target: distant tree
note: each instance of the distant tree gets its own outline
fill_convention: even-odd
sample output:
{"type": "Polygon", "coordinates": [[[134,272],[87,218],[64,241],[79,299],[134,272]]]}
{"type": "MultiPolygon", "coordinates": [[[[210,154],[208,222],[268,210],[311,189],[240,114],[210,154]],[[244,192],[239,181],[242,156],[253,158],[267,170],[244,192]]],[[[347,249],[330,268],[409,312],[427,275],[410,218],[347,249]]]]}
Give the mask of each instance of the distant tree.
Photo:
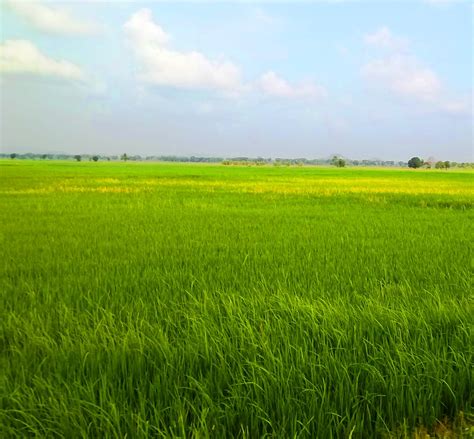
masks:
{"type": "Polygon", "coordinates": [[[451,162],[447,161],[438,161],[437,163],[436,161],[435,168],[438,169],[449,169],[451,166],[451,162]]]}
{"type": "Polygon", "coordinates": [[[413,169],[419,168],[423,165],[423,161],[418,157],[412,157],[408,162],[408,167],[411,168],[415,168],[413,169]]]}
{"type": "Polygon", "coordinates": [[[40,157],[43,159],[47,159],[48,157],[48,155],[46,154],[44,154],[40,157]]]}
{"type": "Polygon", "coordinates": [[[128,157],[126,153],[125,153],[121,156],[121,160],[126,161],[128,160],[128,157]]]}
{"type": "Polygon", "coordinates": [[[337,167],[345,167],[346,165],[346,161],[342,158],[335,156],[334,156],[331,161],[332,165],[336,166],[337,167]]]}
{"type": "Polygon", "coordinates": [[[429,169],[435,167],[436,161],[436,159],[432,156],[431,156],[426,160],[424,160],[424,166],[429,169]]]}
{"type": "Polygon", "coordinates": [[[15,159],[17,156],[17,154],[15,153],[11,153],[10,156],[11,159],[15,159]]]}
{"type": "Polygon", "coordinates": [[[81,155],[74,155],[74,159],[79,162],[80,162],[82,158],[81,155]]]}
{"type": "Polygon", "coordinates": [[[97,155],[94,155],[92,158],[93,161],[96,162],[100,159],[99,158],[97,155]]]}

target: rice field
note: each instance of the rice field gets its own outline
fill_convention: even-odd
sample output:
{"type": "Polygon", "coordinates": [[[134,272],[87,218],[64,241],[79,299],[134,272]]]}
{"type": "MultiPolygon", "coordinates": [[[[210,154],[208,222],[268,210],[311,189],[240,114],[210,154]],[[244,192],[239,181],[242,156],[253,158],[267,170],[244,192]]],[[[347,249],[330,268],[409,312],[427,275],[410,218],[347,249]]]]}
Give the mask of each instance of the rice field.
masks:
{"type": "Polygon", "coordinates": [[[473,359],[472,228],[474,197],[473,171],[252,167],[179,164],[56,162],[0,160],[0,437],[97,438],[222,438],[227,437],[330,438],[411,437],[428,432],[434,437],[473,436],[473,359]]]}

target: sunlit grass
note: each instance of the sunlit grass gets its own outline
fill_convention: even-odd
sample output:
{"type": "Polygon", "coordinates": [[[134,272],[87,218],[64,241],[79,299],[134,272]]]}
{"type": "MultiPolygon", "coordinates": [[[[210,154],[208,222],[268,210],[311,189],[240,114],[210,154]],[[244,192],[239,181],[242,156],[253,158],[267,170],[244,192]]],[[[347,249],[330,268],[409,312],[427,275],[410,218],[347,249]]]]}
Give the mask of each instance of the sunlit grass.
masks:
{"type": "Polygon", "coordinates": [[[0,298],[1,302],[0,411],[0,436],[5,437],[290,437],[401,437],[445,430],[468,437],[473,403],[472,349],[473,297],[470,247],[472,235],[473,173],[463,172],[304,168],[244,168],[219,166],[0,161],[0,298]]]}
{"type": "Polygon", "coordinates": [[[260,181],[211,179],[201,180],[194,178],[143,178],[132,181],[127,179],[107,178],[60,180],[48,185],[36,188],[6,188],[0,193],[9,194],[48,194],[56,192],[139,192],[152,191],[170,187],[194,189],[205,191],[215,191],[220,190],[249,193],[263,193],[330,196],[340,194],[419,194],[466,195],[471,196],[474,192],[474,181],[467,179],[461,185],[453,184],[452,180],[444,178],[434,182],[430,179],[423,180],[380,178],[380,173],[385,171],[380,171],[371,178],[301,178],[297,174],[291,178],[277,176],[260,181]]]}

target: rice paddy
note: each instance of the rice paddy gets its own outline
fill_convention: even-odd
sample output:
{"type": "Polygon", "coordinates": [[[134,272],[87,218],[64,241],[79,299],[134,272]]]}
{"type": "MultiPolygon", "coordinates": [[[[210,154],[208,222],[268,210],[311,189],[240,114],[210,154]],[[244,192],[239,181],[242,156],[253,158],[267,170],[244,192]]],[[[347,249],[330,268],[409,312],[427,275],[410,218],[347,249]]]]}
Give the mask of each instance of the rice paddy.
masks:
{"type": "Polygon", "coordinates": [[[0,349],[0,437],[43,437],[86,438],[209,437],[306,437],[329,438],[412,437],[418,430],[451,437],[472,436],[473,378],[472,226],[474,199],[474,183],[472,171],[344,169],[309,167],[227,167],[219,165],[6,161],[0,161],[0,349]]]}

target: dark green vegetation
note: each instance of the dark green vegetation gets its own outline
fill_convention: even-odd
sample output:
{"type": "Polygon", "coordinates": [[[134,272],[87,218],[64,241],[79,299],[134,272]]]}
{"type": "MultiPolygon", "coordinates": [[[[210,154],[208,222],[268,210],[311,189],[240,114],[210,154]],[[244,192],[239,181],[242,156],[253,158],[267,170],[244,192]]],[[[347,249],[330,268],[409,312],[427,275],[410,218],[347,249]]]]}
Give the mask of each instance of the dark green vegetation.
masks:
{"type": "Polygon", "coordinates": [[[473,320],[470,247],[473,199],[472,172],[253,167],[87,162],[24,162],[0,161],[0,292],[1,296],[0,437],[251,437],[379,437],[408,434],[421,424],[430,428],[443,418],[454,420],[461,412],[472,413],[473,320]]]}
{"type": "Polygon", "coordinates": [[[408,162],[408,167],[411,168],[420,168],[423,164],[425,162],[418,157],[412,157],[408,162]]]}

